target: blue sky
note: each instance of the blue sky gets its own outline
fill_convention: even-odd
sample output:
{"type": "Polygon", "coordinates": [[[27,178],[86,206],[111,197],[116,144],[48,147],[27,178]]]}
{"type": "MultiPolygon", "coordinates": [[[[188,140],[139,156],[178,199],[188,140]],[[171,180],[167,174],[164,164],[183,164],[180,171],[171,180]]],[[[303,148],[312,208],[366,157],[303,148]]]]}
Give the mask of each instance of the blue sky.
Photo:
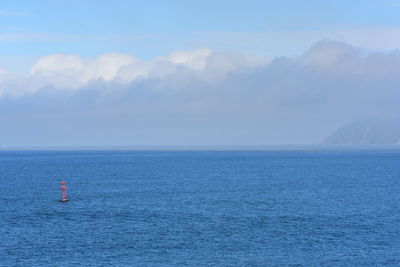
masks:
{"type": "Polygon", "coordinates": [[[396,119],[400,111],[400,0],[335,0],[225,1],[126,1],[74,0],[38,1],[1,1],[0,14],[0,126],[0,145],[10,146],[207,145],[253,145],[308,144],[318,143],[336,129],[348,123],[369,118],[396,119]]]}
{"type": "Polygon", "coordinates": [[[392,49],[395,45],[383,40],[376,40],[368,42],[369,34],[368,30],[372,28],[377,32],[400,27],[400,1],[393,0],[317,1],[306,0],[300,1],[293,0],[273,1],[224,1],[96,1],[92,0],[46,1],[37,1],[2,1],[0,12],[0,67],[21,73],[26,72],[38,57],[55,53],[70,53],[92,57],[102,53],[111,52],[131,53],[140,58],[148,59],[175,51],[207,47],[222,51],[238,51],[257,56],[271,57],[285,55],[289,56],[302,53],[314,42],[326,38],[352,42],[357,45],[379,49],[392,49]]]}

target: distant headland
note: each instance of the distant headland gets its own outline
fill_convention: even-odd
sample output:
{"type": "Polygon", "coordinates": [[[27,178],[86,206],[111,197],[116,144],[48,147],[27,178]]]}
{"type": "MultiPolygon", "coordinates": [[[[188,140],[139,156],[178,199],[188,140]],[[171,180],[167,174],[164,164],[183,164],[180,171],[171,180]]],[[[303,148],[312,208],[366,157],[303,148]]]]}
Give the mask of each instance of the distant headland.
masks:
{"type": "Polygon", "coordinates": [[[388,120],[370,119],[368,120],[363,120],[348,124],[338,129],[331,134],[322,141],[321,144],[326,145],[400,145],[400,119],[394,120],[388,120]]]}

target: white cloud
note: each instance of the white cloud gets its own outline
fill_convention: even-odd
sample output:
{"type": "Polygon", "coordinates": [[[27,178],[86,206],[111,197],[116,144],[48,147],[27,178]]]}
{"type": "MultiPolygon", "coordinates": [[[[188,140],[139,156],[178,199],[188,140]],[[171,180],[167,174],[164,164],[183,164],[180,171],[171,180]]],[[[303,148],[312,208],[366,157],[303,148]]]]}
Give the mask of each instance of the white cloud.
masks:
{"type": "Polygon", "coordinates": [[[113,81],[124,84],[129,83],[139,78],[163,78],[169,75],[176,74],[183,72],[191,72],[208,80],[222,79],[226,73],[234,70],[239,67],[244,67],[260,65],[264,62],[239,54],[215,52],[207,48],[202,48],[191,51],[176,51],[167,56],[161,56],[149,61],[139,60],[130,54],[112,53],[102,54],[93,59],[89,58],[82,58],[76,55],[68,54],[54,54],[42,57],[31,67],[28,77],[20,77],[20,79],[32,79],[37,81],[34,86],[25,89],[28,92],[37,91],[41,86],[50,85],[56,88],[73,89],[77,89],[92,81],[100,79],[107,82],[113,81]]]}
{"type": "Polygon", "coordinates": [[[131,54],[108,53],[100,55],[94,59],[83,59],[75,55],[68,55],[56,54],[42,57],[38,61],[30,70],[30,74],[44,80],[57,87],[70,87],[75,88],[83,85],[92,80],[101,79],[105,81],[110,81],[116,78],[117,73],[121,68],[134,63],[137,61],[131,54]]]}
{"type": "Polygon", "coordinates": [[[180,51],[174,52],[165,59],[171,62],[171,63],[178,64],[182,64],[192,69],[199,70],[201,70],[205,68],[206,64],[206,59],[212,52],[212,50],[208,48],[203,48],[193,51],[180,51]]]}
{"type": "Polygon", "coordinates": [[[105,81],[110,81],[114,79],[121,68],[135,63],[138,61],[131,55],[127,54],[111,53],[106,53],[108,54],[103,54],[99,56],[93,61],[88,61],[85,65],[80,76],[80,80],[83,84],[93,80],[101,78],[105,81]]]}
{"type": "Polygon", "coordinates": [[[41,80],[43,84],[48,83],[53,85],[57,87],[69,87],[74,88],[78,87],[83,84],[80,81],[80,74],[84,66],[82,59],[76,55],[72,55],[55,54],[47,56],[41,57],[32,67],[30,71],[30,75],[34,77],[34,79],[41,80]]]}
{"type": "Polygon", "coordinates": [[[45,76],[50,76],[54,74],[59,72],[66,73],[70,75],[75,74],[83,68],[83,63],[80,57],[75,55],[52,54],[54,55],[45,56],[40,58],[37,63],[33,65],[30,71],[31,75],[37,74],[45,76]]]}

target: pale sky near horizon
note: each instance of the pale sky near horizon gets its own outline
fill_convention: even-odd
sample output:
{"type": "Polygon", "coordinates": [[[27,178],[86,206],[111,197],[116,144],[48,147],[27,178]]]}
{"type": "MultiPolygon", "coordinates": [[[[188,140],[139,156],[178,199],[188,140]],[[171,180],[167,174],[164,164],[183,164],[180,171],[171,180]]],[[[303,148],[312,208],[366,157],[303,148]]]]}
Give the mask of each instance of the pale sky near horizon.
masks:
{"type": "Polygon", "coordinates": [[[390,119],[398,117],[400,93],[400,0],[381,0],[327,1],[321,0],[237,1],[97,1],[91,0],[39,1],[2,1],[0,7],[0,126],[0,145],[14,146],[75,145],[238,145],[308,144],[319,142],[337,127],[363,118],[377,118],[390,119]]]}

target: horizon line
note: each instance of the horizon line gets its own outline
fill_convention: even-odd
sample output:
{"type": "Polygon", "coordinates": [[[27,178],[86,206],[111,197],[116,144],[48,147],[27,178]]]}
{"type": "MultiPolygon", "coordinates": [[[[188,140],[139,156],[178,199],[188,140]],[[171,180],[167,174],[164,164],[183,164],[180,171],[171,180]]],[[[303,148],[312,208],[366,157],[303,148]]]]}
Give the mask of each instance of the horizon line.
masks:
{"type": "Polygon", "coordinates": [[[295,150],[345,150],[358,149],[362,150],[375,149],[400,149],[400,144],[380,145],[369,144],[367,145],[337,145],[315,144],[286,144],[284,145],[132,145],[134,146],[129,145],[121,146],[123,145],[114,146],[110,145],[98,146],[22,146],[1,146],[0,151],[69,151],[192,151],[236,151],[250,151],[295,150]]]}

